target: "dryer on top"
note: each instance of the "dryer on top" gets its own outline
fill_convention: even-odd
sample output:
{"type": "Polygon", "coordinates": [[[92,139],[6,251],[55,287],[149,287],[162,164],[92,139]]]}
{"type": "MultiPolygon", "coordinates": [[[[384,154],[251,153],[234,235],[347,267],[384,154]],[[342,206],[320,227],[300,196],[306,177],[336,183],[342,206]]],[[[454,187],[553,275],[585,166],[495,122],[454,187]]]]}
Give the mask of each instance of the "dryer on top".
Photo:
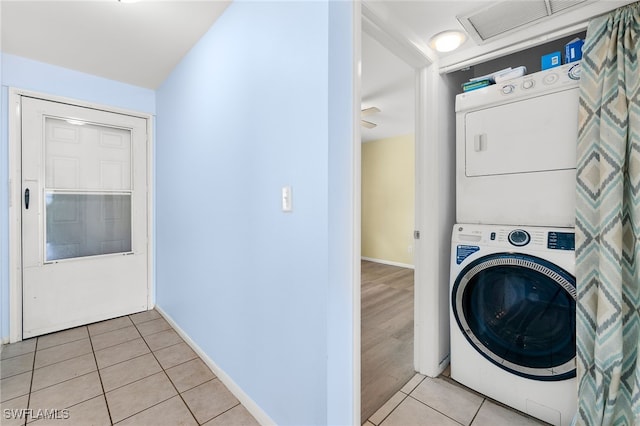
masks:
{"type": "Polygon", "coordinates": [[[579,63],[572,63],[461,94],[456,97],[456,132],[457,222],[472,223],[569,227],[574,225],[575,207],[576,143],[577,137],[579,63]]]}

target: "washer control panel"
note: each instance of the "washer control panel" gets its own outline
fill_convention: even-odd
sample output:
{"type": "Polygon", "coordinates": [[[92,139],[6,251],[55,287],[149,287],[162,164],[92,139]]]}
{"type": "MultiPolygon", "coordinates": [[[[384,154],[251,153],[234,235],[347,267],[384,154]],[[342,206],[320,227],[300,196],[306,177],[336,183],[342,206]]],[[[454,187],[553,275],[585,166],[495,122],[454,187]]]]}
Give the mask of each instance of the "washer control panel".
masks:
{"type": "Polygon", "coordinates": [[[526,231],[521,229],[517,229],[510,232],[508,236],[508,240],[513,246],[519,247],[526,246],[531,240],[530,234],[526,231]]]}
{"type": "Polygon", "coordinates": [[[573,228],[547,228],[543,227],[486,225],[476,224],[455,224],[452,235],[452,260],[456,265],[460,265],[468,259],[496,252],[515,252],[542,253],[554,250],[554,256],[567,262],[566,265],[571,265],[575,263],[574,251],[575,247],[575,234],[573,228]]]}
{"type": "Polygon", "coordinates": [[[547,244],[547,248],[551,249],[562,250],[575,250],[575,233],[571,232],[559,232],[553,231],[548,233],[547,244]]]}
{"type": "Polygon", "coordinates": [[[470,247],[474,247],[482,245],[496,247],[526,247],[530,249],[543,250],[547,249],[558,250],[575,250],[575,232],[570,228],[553,228],[531,227],[526,226],[520,227],[515,227],[491,225],[463,225],[459,224],[454,227],[453,238],[456,243],[464,244],[470,247]]]}

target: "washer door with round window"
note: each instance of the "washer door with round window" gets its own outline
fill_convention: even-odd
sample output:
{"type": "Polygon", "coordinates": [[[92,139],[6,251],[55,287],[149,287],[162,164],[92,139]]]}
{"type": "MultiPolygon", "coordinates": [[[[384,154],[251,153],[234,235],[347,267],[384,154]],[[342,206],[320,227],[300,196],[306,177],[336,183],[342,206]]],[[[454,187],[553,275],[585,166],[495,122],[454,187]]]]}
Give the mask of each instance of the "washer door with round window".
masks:
{"type": "Polygon", "coordinates": [[[576,300],[575,277],[555,264],[531,255],[508,253],[498,253],[478,258],[465,267],[456,279],[452,289],[452,307],[456,321],[469,343],[487,359],[499,367],[519,376],[544,381],[556,381],[575,377],[575,314],[576,300]]]}

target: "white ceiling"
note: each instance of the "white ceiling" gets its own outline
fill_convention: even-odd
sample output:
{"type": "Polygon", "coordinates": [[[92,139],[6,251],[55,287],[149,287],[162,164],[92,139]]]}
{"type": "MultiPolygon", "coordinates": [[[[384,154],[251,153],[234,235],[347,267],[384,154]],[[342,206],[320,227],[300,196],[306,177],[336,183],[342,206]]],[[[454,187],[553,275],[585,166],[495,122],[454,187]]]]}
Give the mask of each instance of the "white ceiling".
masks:
{"type": "MultiPolygon", "coordinates": [[[[181,59],[224,11],[230,1],[214,0],[144,0],[137,3],[121,3],[116,0],[35,1],[27,0],[0,0],[1,47],[4,52],[155,90],[181,59]]],[[[495,52],[509,45],[524,48],[507,37],[479,47],[469,38],[458,51],[438,57],[427,45],[431,36],[444,30],[462,28],[455,16],[474,11],[497,2],[480,0],[363,0],[363,14],[367,23],[362,26],[370,34],[364,34],[362,44],[362,93],[363,107],[376,106],[382,111],[366,118],[379,125],[373,129],[362,129],[363,140],[370,140],[414,132],[413,67],[437,61],[442,70],[443,65],[458,63],[468,58],[477,58],[488,52],[495,52]],[[407,47],[419,58],[417,63],[407,58],[407,47]],[[383,29],[374,37],[370,36],[372,27],[383,29]],[[381,44],[380,33],[385,33],[386,41],[381,44]]],[[[634,0],[587,0],[582,10],[593,10],[576,17],[570,12],[563,14],[564,23],[539,24],[520,32],[518,39],[533,43],[545,41],[554,30],[634,0]]],[[[506,0],[512,2],[529,0],[506,0]]]]}
{"type": "MultiPolygon", "coordinates": [[[[373,37],[365,32],[362,37],[362,109],[375,106],[382,111],[377,114],[363,118],[379,125],[371,130],[361,126],[361,133],[363,142],[387,138],[400,135],[415,133],[415,99],[414,95],[415,79],[415,68],[394,54],[373,37]]],[[[409,41],[435,59],[435,55],[427,46],[428,40],[432,35],[446,30],[462,28],[455,16],[494,2],[486,1],[445,1],[425,0],[421,1],[369,0],[362,6],[375,15],[379,22],[398,36],[409,41]]],[[[473,41],[467,40],[461,49],[471,45],[473,41]]]]}
{"type": "Polygon", "coordinates": [[[365,32],[362,36],[362,77],[361,81],[362,99],[362,108],[376,107],[380,109],[379,113],[369,115],[363,118],[378,125],[374,129],[369,129],[361,126],[361,134],[363,142],[414,133],[414,90],[415,70],[384,47],[365,32]]]}
{"type": "MultiPolygon", "coordinates": [[[[420,50],[429,54],[435,54],[427,47],[429,39],[434,35],[446,30],[465,30],[457,20],[456,16],[478,10],[497,1],[475,0],[424,0],[420,1],[392,0],[381,1],[377,0],[365,0],[364,7],[372,12],[383,23],[386,28],[390,29],[413,44],[420,50]]],[[[475,44],[468,38],[458,51],[468,48],[475,44]]],[[[445,57],[451,53],[440,53],[439,58],[445,57]]]]}
{"type": "MultiPolygon", "coordinates": [[[[414,109],[414,98],[407,91],[406,68],[398,64],[399,59],[374,40],[380,41],[384,46],[403,58],[403,62],[417,68],[436,63],[441,72],[453,71],[579,32],[584,30],[589,19],[636,0],[587,0],[583,2],[568,0],[579,4],[562,12],[481,44],[477,44],[470,36],[457,51],[437,54],[428,45],[430,38],[437,33],[447,30],[464,30],[456,16],[470,14],[499,3],[510,4],[533,0],[363,0],[363,30],[371,36],[363,33],[362,52],[362,87],[363,107],[376,106],[383,111],[379,115],[364,118],[379,125],[373,129],[361,128],[364,141],[388,137],[387,129],[398,129],[398,135],[413,132],[414,124],[413,111],[407,112],[407,108],[414,109]],[[386,116],[387,111],[395,114],[386,116]]],[[[509,19],[511,15],[506,15],[503,19],[509,19]]]]}
{"type": "Polygon", "coordinates": [[[8,53],[142,87],[154,89],[160,85],[179,61],[212,25],[228,5],[230,1],[143,1],[136,3],[121,3],[115,0],[54,1],[2,0],[0,4],[1,10],[2,52],[8,53]]]}

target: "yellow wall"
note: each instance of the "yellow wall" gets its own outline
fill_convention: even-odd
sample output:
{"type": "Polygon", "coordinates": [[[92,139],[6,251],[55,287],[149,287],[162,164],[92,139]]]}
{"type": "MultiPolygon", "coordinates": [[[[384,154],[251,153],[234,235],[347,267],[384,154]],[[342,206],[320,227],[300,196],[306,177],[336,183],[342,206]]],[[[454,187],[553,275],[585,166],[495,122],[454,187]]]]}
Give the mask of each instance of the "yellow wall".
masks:
{"type": "Polygon", "coordinates": [[[414,135],[408,135],[369,142],[362,144],[362,257],[413,265],[414,193],[414,135]]]}

